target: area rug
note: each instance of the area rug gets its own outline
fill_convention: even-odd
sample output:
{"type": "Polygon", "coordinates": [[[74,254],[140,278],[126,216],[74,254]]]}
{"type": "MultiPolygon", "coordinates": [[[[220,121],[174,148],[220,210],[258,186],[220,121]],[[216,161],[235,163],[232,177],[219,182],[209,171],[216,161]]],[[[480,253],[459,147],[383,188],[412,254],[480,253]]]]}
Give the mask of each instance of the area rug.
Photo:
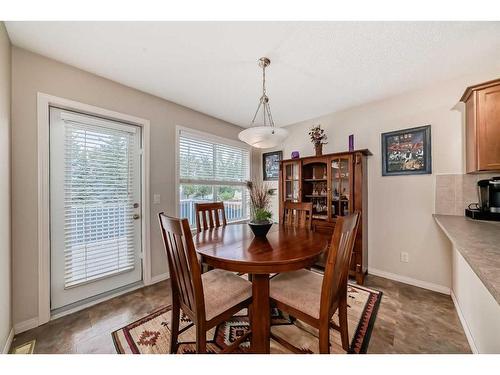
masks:
{"type": "MultiPolygon", "coordinates": [[[[166,354],[170,352],[170,338],[171,306],[165,306],[130,324],[112,333],[113,340],[118,353],[125,354],[166,354]]],[[[366,353],[382,294],[378,291],[349,283],[348,290],[348,319],[350,344],[349,353],[366,353]]],[[[291,343],[305,353],[318,353],[319,346],[317,330],[308,325],[273,308],[271,312],[271,332],[291,343]]],[[[212,353],[217,353],[232,343],[249,329],[247,310],[244,309],[230,319],[207,332],[207,352],[212,353]]],[[[195,353],[195,329],[188,317],[181,313],[180,329],[191,326],[179,335],[179,341],[178,354],[186,354],[195,353]]],[[[331,353],[346,353],[341,346],[340,335],[337,331],[330,329],[331,353]]],[[[290,351],[271,339],[271,354],[290,353],[290,351]]],[[[250,341],[248,340],[241,344],[236,353],[248,353],[250,348],[250,341]]],[[[331,319],[338,324],[338,318],[336,313],[331,319]]]]}

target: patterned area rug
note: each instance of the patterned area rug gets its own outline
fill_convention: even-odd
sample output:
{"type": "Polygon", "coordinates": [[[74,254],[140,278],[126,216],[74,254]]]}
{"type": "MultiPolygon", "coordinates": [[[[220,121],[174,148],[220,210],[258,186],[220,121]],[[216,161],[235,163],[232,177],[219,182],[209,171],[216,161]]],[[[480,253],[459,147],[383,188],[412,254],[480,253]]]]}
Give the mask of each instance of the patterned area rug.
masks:
{"type": "MultiPolygon", "coordinates": [[[[125,354],[164,354],[169,353],[171,310],[170,305],[157,310],[142,318],[112,333],[113,340],[118,353],[125,354]]],[[[356,285],[349,284],[348,291],[348,321],[349,325],[350,353],[366,353],[371,333],[382,294],[381,292],[356,285]]],[[[291,343],[305,353],[317,353],[319,348],[317,330],[306,324],[285,314],[275,308],[271,311],[271,329],[273,333],[291,343]]],[[[247,331],[249,327],[247,312],[245,308],[227,321],[214,328],[207,333],[207,352],[212,353],[217,353],[233,342],[247,331]]],[[[195,353],[195,329],[188,317],[181,313],[180,329],[192,325],[179,335],[180,344],[177,353],[182,354],[195,353]]],[[[341,346],[340,335],[337,331],[330,329],[331,353],[345,353],[341,346]]],[[[291,353],[286,348],[271,339],[271,353],[291,353]]],[[[239,353],[249,353],[250,344],[248,340],[240,345],[239,353]]],[[[338,322],[337,313],[333,318],[333,322],[338,322]]]]}

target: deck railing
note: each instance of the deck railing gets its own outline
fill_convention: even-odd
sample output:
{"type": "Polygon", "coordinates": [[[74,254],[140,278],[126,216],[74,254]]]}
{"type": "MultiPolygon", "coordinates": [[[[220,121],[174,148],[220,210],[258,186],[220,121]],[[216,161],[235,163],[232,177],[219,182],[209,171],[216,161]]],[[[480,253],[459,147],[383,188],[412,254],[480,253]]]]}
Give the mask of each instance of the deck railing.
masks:
{"type": "MultiPolygon", "coordinates": [[[[181,218],[188,218],[190,225],[194,226],[196,222],[194,204],[197,203],[207,203],[214,202],[211,200],[185,199],[180,199],[180,209],[179,213],[181,218]]],[[[245,211],[243,205],[243,201],[224,201],[225,212],[226,214],[226,218],[228,222],[246,219],[245,211]]]]}

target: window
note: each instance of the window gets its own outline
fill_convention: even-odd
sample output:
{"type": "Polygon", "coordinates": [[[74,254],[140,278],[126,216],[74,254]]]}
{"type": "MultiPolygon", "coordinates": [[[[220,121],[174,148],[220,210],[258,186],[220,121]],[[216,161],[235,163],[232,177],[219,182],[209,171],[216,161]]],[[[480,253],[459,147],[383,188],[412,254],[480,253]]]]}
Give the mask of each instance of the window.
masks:
{"type": "Polygon", "coordinates": [[[245,184],[250,175],[249,154],[249,149],[233,141],[201,135],[200,133],[179,130],[178,146],[179,200],[179,215],[183,218],[188,218],[191,227],[195,227],[195,219],[194,204],[206,202],[223,201],[228,222],[246,219],[248,218],[248,195],[245,184]]]}

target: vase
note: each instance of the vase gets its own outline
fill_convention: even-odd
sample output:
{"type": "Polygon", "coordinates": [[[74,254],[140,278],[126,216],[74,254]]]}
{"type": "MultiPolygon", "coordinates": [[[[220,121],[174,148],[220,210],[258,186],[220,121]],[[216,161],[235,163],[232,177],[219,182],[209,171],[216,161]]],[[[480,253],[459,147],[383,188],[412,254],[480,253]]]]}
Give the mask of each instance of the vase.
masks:
{"type": "Polygon", "coordinates": [[[322,154],[322,144],[320,143],[316,144],[315,145],[315,152],[316,156],[321,156],[322,154]]]}
{"type": "Polygon", "coordinates": [[[261,223],[253,222],[249,222],[248,224],[250,227],[255,237],[265,237],[270,229],[272,225],[272,222],[265,222],[261,223]]]}

